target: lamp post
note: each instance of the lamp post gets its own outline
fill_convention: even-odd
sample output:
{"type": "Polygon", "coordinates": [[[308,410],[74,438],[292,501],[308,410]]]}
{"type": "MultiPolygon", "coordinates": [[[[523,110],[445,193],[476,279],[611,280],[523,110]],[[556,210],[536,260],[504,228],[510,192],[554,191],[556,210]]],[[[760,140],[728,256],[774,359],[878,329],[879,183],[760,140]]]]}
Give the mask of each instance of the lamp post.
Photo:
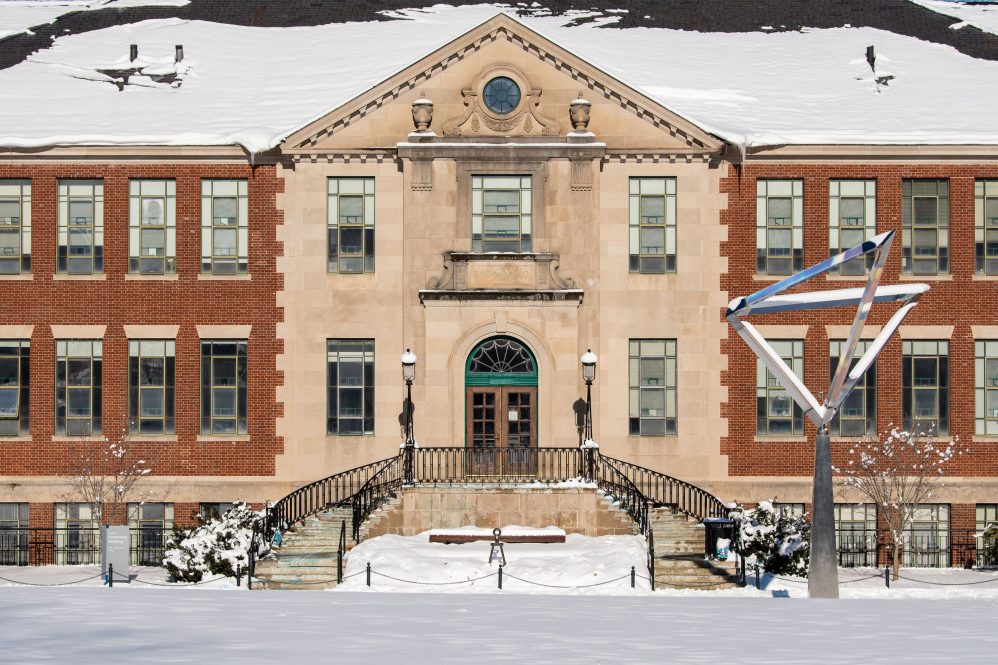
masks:
{"type": "Polygon", "coordinates": [[[586,352],[580,358],[583,370],[583,376],[587,386],[586,407],[583,448],[585,452],[586,470],[585,477],[589,480],[593,480],[595,473],[595,452],[597,445],[593,439],[592,422],[592,411],[591,390],[596,374],[597,356],[588,348],[586,352]]]}
{"type": "Polygon", "coordinates": [[[413,421],[412,386],[415,374],[416,355],[408,349],[401,355],[402,373],[407,390],[404,418],[405,439],[404,444],[403,463],[404,483],[408,485],[414,484],[413,471],[415,441],[413,433],[413,421]]]}

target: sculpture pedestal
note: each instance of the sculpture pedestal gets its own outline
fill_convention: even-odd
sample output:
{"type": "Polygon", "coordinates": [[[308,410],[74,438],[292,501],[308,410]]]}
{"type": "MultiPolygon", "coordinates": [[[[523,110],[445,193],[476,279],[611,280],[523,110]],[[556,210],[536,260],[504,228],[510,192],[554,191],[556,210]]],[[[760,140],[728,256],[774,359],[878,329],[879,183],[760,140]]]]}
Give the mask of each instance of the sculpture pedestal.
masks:
{"type": "Polygon", "coordinates": [[[835,540],[833,491],[830,452],[830,439],[826,425],[818,430],[815,452],[815,463],[812,502],[812,524],[808,586],[809,598],[839,598],[837,574],[837,556],[835,540]]]}

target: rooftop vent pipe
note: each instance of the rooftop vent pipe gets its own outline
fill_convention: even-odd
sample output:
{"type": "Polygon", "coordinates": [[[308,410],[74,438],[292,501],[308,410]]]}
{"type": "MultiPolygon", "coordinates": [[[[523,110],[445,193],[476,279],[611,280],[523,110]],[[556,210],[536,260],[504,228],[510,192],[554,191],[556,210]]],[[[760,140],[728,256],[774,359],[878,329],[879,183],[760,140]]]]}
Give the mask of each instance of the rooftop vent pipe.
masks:
{"type": "Polygon", "coordinates": [[[184,60],[184,54],[183,45],[175,45],[175,62],[178,63],[184,60]]]}
{"type": "Polygon", "coordinates": [[[130,61],[135,61],[138,56],[138,48],[137,44],[131,44],[129,47],[129,57],[130,61]]]}

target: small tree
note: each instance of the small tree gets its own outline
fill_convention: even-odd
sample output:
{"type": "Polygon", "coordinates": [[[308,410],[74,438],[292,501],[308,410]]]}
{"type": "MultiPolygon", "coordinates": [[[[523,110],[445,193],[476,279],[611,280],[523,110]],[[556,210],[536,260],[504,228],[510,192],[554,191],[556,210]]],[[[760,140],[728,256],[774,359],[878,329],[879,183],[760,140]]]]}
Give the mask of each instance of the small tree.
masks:
{"type": "Polygon", "coordinates": [[[775,575],[791,575],[807,577],[810,551],[810,524],[804,515],[794,515],[775,509],[771,500],[759,502],[756,508],[748,509],[735,505],[729,514],[739,521],[740,529],[738,534],[741,556],[746,557],[754,556],[756,561],[767,571],[775,575]]]}
{"type": "Polygon", "coordinates": [[[840,484],[844,489],[854,490],[873,502],[887,525],[893,548],[893,577],[898,580],[906,531],[911,525],[919,504],[927,503],[937,489],[941,488],[945,467],[955,456],[963,452],[957,438],[941,444],[924,432],[914,433],[893,428],[880,441],[858,442],[849,450],[849,458],[846,467],[833,469],[841,475],[840,484]]]}
{"type": "Polygon", "coordinates": [[[70,482],[71,487],[64,500],[89,504],[95,518],[99,517],[102,523],[108,523],[117,516],[124,514],[129,502],[140,502],[149,498],[137,487],[142,480],[152,472],[155,466],[155,460],[138,459],[129,450],[127,432],[123,431],[116,439],[109,442],[86,443],[79,453],[78,459],[71,473],[70,482]]]}

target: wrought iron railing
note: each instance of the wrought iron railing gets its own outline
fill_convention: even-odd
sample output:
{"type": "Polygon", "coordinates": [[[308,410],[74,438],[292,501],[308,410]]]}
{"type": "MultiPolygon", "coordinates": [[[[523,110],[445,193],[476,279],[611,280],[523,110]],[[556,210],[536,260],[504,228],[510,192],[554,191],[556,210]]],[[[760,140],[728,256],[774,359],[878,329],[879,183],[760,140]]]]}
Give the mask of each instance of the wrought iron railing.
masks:
{"type": "MultiPolygon", "coordinates": [[[[98,565],[101,561],[101,526],[71,526],[57,528],[35,527],[0,528],[0,565],[98,565]]],[[[129,529],[131,565],[146,566],[162,566],[166,541],[173,535],[173,529],[158,527],[133,527],[129,529]]]]}
{"type": "Polygon", "coordinates": [[[353,513],[353,538],[355,542],[359,542],[361,525],[383,502],[400,491],[404,480],[404,456],[407,452],[403,451],[397,456],[386,460],[381,466],[351,498],[353,513]]]}
{"type": "Polygon", "coordinates": [[[329,506],[349,501],[383,466],[397,458],[393,457],[363,465],[316,481],[295,490],[268,508],[265,522],[264,535],[269,542],[273,537],[275,531],[282,531],[329,506]]]}
{"type": "Polygon", "coordinates": [[[699,520],[712,517],[728,517],[729,508],[716,497],[705,490],[689,483],[635,464],[606,456],[600,455],[601,460],[608,463],[625,475],[654,506],[670,506],[699,520]]]}
{"type": "Polygon", "coordinates": [[[584,475],[581,451],[577,448],[563,448],[490,447],[476,448],[454,447],[415,448],[414,455],[414,480],[418,483],[444,485],[475,483],[524,483],[539,482],[543,483],[562,482],[584,475]]]}

